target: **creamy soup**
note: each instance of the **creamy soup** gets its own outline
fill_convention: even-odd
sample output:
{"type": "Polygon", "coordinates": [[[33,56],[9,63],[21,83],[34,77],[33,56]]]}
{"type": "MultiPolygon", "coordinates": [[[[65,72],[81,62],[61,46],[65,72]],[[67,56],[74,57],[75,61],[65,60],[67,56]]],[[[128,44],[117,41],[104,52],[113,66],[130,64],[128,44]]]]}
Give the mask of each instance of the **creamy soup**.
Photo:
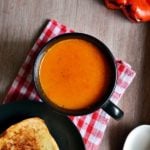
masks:
{"type": "Polygon", "coordinates": [[[43,91],[46,96],[50,101],[58,106],[63,108],[72,110],[85,108],[89,107],[97,101],[102,99],[109,85],[110,79],[110,69],[107,60],[102,52],[95,46],[91,43],[87,41],[80,39],[66,39],[68,40],[63,40],[55,44],[49,48],[42,59],[40,64],[39,75],[40,84],[43,91]]]}

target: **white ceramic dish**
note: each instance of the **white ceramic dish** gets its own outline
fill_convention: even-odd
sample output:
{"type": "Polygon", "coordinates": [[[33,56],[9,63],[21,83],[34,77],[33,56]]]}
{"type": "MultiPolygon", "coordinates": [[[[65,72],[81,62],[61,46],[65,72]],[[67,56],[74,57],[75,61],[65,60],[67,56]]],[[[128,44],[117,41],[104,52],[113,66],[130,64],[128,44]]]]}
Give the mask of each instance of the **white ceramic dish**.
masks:
{"type": "Polygon", "coordinates": [[[140,126],[139,126],[132,130],[129,134],[126,140],[124,145],[123,150],[150,150],[150,125],[142,125],[140,126]]]}

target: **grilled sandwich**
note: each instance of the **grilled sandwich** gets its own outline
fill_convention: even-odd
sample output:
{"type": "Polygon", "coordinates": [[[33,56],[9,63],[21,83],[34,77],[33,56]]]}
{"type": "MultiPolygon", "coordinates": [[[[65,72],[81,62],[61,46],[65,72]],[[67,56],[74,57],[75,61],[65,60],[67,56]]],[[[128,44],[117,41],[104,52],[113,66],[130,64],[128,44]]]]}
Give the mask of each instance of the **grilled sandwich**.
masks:
{"type": "Polygon", "coordinates": [[[0,137],[0,150],[59,150],[58,146],[56,142],[50,133],[48,129],[43,120],[37,117],[32,118],[26,119],[20,122],[9,127],[0,137]]]}

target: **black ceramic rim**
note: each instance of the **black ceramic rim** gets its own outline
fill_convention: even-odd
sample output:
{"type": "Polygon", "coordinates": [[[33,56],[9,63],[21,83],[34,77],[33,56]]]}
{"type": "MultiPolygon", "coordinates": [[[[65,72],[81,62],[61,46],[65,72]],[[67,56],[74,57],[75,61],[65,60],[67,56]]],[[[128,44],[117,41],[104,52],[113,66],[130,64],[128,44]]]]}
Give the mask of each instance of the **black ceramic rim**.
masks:
{"type": "Polygon", "coordinates": [[[75,116],[88,114],[93,112],[99,109],[110,97],[111,96],[116,84],[117,72],[115,60],[113,55],[106,45],[102,42],[94,37],[90,35],[82,33],[67,33],[57,36],[46,43],[44,47],[40,50],[35,60],[34,65],[33,74],[34,82],[36,90],[43,101],[47,103],[52,109],[66,115],[71,115],[75,116]],[[67,39],[82,39],[92,43],[97,47],[102,50],[102,51],[105,55],[109,61],[109,63],[111,66],[113,72],[112,73],[112,79],[109,87],[106,93],[103,98],[99,101],[97,99],[97,102],[93,105],[88,108],[74,110],[66,109],[60,107],[50,101],[44,93],[40,85],[39,76],[39,69],[40,63],[42,59],[46,52],[47,52],[48,48],[52,46],[58,42],[67,39]]]}

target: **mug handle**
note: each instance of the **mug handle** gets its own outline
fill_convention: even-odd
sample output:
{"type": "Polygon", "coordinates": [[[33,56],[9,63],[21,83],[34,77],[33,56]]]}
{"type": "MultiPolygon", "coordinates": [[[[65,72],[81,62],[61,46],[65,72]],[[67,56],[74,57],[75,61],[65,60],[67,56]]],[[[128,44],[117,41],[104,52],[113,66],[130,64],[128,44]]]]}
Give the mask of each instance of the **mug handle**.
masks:
{"type": "Polygon", "coordinates": [[[112,102],[109,100],[108,100],[102,105],[102,109],[112,117],[117,120],[121,119],[123,117],[124,113],[123,111],[112,102]]]}

